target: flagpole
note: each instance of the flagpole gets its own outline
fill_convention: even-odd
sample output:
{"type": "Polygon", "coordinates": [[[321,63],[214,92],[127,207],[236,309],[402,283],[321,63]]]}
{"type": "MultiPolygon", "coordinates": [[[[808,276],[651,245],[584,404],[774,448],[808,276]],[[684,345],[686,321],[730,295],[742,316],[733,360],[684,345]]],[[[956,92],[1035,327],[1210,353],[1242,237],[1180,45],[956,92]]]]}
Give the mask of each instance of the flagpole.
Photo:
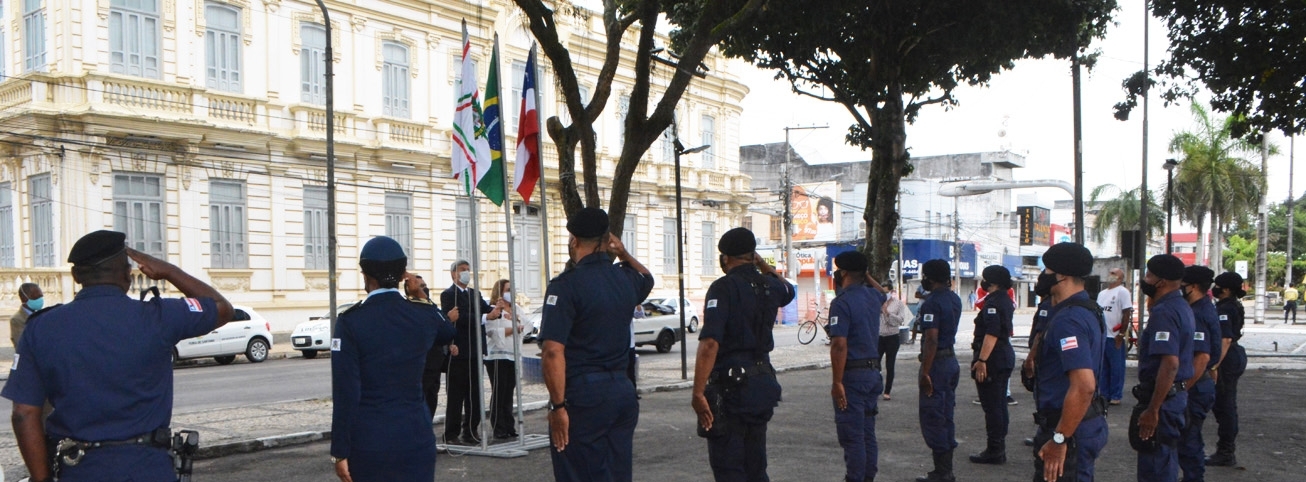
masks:
{"type": "MultiPolygon", "coordinates": [[[[551,242],[549,232],[549,227],[547,203],[546,180],[547,169],[545,165],[544,137],[545,132],[543,124],[543,116],[537,114],[538,133],[537,137],[537,150],[539,157],[539,177],[538,181],[540,212],[542,231],[541,239],[543,256],[542,261],[542,274],[546,287],[551,277],[551,258],[550,254],[551,242]]],[[[532,42],[531,55],[537,60],[534,67],[535,95],[537,113],[542,108],[540,75],[541,67],[539,57],[537,53],[537,44],[532,42]]]]}

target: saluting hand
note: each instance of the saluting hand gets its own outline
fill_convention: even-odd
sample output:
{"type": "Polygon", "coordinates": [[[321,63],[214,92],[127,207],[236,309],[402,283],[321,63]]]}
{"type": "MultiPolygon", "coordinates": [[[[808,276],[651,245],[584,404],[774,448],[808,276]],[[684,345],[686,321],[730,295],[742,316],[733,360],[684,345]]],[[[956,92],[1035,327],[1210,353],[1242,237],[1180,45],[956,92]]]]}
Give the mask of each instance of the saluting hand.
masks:
{"type": "Polygon", "coordinates": [[[126,248],[126,252],[129,257],[138,264],[139,270],[148,277],[153,280],[160,280],[167,279],[178,268],[166,261],[154,257],[148,254],[137,251],[131,248],[126,248]]]}
{"type": "Polygon", "coordinates": [[[342,482],[352,482],[352,478],[349,469],[347,459],[341,459],[336,462],[335,466],[336,474],[342,482]]]}
{"type": "Polygon", "coordinates": [[[607,237],[608,252],[614,257],[621,259],[628,255],[623,243],[618,237],[614,236],[608,232],[607,237]]]}
{"type": "Polygon", "coordinates": [[[711,412],[710,406],[704,394],[694,394],[692,397],[691,405],[697,416],[699,424],[706,430],[710,431],[714,422],[714,418],[711,412]]]}
{"type": "Polygon", "coordinates": [[[555,410],[549,412],[548,419],[551,435],[551,440],[555,448],[559,452],[564,451],[569,442],[569,418],[566,407],[555,410]]]}
{"type": "Polygon", "coordinates": [[[1038,455],[1044,464],[1044,480],[1051,482],[1057,481],[1062,476],[1065,466],[1065,459],[1067,455],[1067,445],[1063,444],[1057,444],[1051,441],[1047,441],[1039,450],[1038,455]]]}

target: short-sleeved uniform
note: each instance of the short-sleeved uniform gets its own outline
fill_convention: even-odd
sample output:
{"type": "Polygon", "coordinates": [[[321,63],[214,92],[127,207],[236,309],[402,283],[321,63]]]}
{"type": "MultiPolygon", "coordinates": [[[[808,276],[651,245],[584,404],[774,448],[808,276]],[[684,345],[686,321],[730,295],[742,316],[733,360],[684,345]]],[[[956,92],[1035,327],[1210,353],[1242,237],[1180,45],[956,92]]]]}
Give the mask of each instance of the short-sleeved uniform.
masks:
{"type": "Polygon", "coordinates": [[[541,340],[563,343],[566,366],[565,398],[569,417],[569,444],[562,453],[551,447],[555,479],[559,481],[605,480],[628,481],[632,479],[633,436],[639,409],[633,384],[626,375],[632,314],[653,288],[654,277],[640,273],[625,263],[614,265],[608,254],[599,252],[582,258],[575,267],[552,280],[547,289],[542,315],[541,340]]]}
{"type": "MultiPolygon", "coordinates": [[[[1086,292],[1080,291],[1050,309],[1049,317],[1036,359],[1036,410],[1040,413],[1060,413],[1070,386],[1069,373],[1074,370],[1087,369],[1095,373],[1101,367],[1103,355],[1102,344],[1106,342],[1102,322],[1095,313],[1081,306],[1071,304],[1091,301],[1086,292]]],[[[1076,439],[1079,480],[1093,480],[1095,461],[1107,441],[1108,432],[1105,417],[1088,413],[1072,435],[1076,439]]],[[[1038,441],[1051,439],[1055,426],[1039,427],[1038,441]]],[[[1035,442],[1035,474],[1042,475],[1043,465],[1036,454],[1042,445],[1035,442]]]]}
{"type": "Polygon", "coordinates": [[[699,340],[715,340],[718,348],[708,389],[722,393],[721,423],[717,424],[725,430],[708,438],[709,461],[717,480],[767,480],[766,433],[767,425],[780,398],[780,386],[769,366],[769,353],[775,348],[772,330],[776,310],[790,303],[795,296],[793,286],[783,279],[763,275],[752,265],[740,265],[712,283],[707,292],[699,340]],[[738,386],[724,387],[729,377],[724,376],[729,370],[741,368],[748,374],[745,382],[738,386]],[[761,370],[753,374],[748,370],[761,370]]]}
{"type": "Polygon", "coordinates": [[[940,454],[952,451],[957,446],[955,434],[955,392],[959,379],[959,366],[953,350],[961,316],[961,300],[955,292],[945,287],[936,287],[922,303],[918,311],[922,333],[932,329],[938,329],[938,350],[929,374],[933,385],[933,395],[919,394],[918,409],[923,437],[933,453],[940,454]]]}
{"type": "Polygon", "coordinates": [[[1009,425],[1009,414],[1007,402],[1007,386],[1015,365],[1015,354],[1010,340],[1013,330],[1014,303],[1004,290],[992,293],[985,297],[974,322],[975,326],[971,347],[973,355],[972,364],[979,359],[986,335],[996,337],[996,342],[986,362],[987,377],[984,383],[977,382],[976,387],[984,414],[988,447],[996,450],[1004,447],[1009,425]]]}
{"type": "Polygon", "coordinates": [[[843,449],[846,468],[845,480],[873,480],[878,472],[878,445],[875,428],[879,397],[883,390],[883,381],[880,371],[869,367],[866,363],[879,361],[878,345],[881,310],[886,296],[878,290],[861,284],[847,287],[833,301],[830,306],[829,333],[831,338],[847,338],[847,359],[842,379],[847,402],[847,408],[841,411],[836,403],[834,409],[838,439],[843,449]]]}
{"type": "Polygon", "coordinates": [[[434,477],[435,457],[435,440],[422,390],[422,378],[426,357],[431,347],[449,343],[455,330],[434,305],[408,301],[395,289],[382,289],[372,292],[367,299],[339,315],[332,344],[333,410],[331,456],[348,459],[352,478],[356,481],[407,481],[430,480],[434,477]]]}
{"type": "MultiPolygon", "coordinates": [[[[1192,310],[1177,290],[1160,297],[1152,304],[1148,321],[1139,339],[1139,381],[1145,387],[1154,387],[1163,356],[1171,355],[1178,357],[1178,371],[1174,381],[1179,382],[1191,378],[1194,372],[1192,362],[1195,325],[1192,310]]],[[[1176,445],[1185,422],[1185,410],[1188,398],[1187,391],[1180,391],[1162,404],[1156,434],[1157,439],[1163,443],[1155,452],[1138,454],[1138,479],[1161,482],[1177,480],[1178,466],[1176,445]]]]}
{"type": "Polygon", "coordinates": [[[452,285],[441,293],[441,310],[447,314],[457,307],[460,316],[454,323],[456,327],[454,345],[459,353],[455,356],[448,357],[445,438],[451,440],[461,435],[465,437],[479,436],[478,431],[481,421],[481,399],[483,391],[479,374],[485,341],[485,331],[483,326],[479,327],[479,336],[476,336],[481,319],[475,316],[476,309],[483,316],[493,310],[478,290],[452,285]]]}
{"type": "Polygon", "coordinates": [[[1180,467],[1184,474],[1184,481],[1200,481],[1204,479],[1205,465],[1205,455],[1202,428],[1207,415],[1215,403],[1215,383],[1208,372],[1219,363],[1222,346],[1220,324],[1216,307],[1209,297],[1204,297],[1190,305],[1194,314],[1195,329],[1193,339],[1193,353],[1207,353],[1210,357],[1198,381],[1188,389],[1187,418],[1186,423],[1182,431],[1178,453],[1180,467]]]}
{"type": "MultiPolygon", "coordinates": [[[[105,285],[84,286],[73,302],[44,311],[31,318],[18,346],[10,376],[0,395],[20,404],[40,407],[48,400],[55,409],[45,421],[46,436],[56,441],[65,438],[91,442],[127,440],[170,425],[173,395],[172,353],[176,342],[210,332],[217,324],[217,308],[213,300],[205,298],[159,299],[143,302],[128,298],[120,287],[105,285]]],[[[176,481],[171,458],[165,450],[140,444],[90,449],[80,464],[61,468],[60,481],[103,481],[130,474],[140,481],[176,481]]]]}
{"type": "Polygon", "coordinates": [[[1220,300],[1216,305],[1222,338],[1230,340],[1230,345],[1219,366],[1219,371],[1216,383],[1216,398],[1212,411],[1218,425],[1217,453],[1231,456],[1235,453],[1238,428],[1237,387],[1239,378],[1246,368],[1247,361],[1245,349],[1239,345],[1244,322],[1244,307],[1237,298],[1229,297],[1220,300]]]}

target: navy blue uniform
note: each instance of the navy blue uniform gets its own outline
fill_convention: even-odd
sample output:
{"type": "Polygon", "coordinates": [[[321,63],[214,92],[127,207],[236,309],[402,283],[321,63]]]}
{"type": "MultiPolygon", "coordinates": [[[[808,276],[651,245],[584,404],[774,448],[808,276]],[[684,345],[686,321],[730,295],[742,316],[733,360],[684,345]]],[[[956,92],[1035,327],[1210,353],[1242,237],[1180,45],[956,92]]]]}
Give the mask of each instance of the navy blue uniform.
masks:
{"type": "Polygon", "coordinates": [[[984,382],[975,382],[985,417],[988,448],[999,449],[1004,447],[1009,425],[1009,412],[1006,400],[1007,386],[1015,365],[1015,353],[1010,341],[1013,330],[1014,303],[1003,289],[987,295],[975,320],[975,329],[971,347],[973,352],[973,362],[978,360],[982,352],[983,343],[986,336],[996,337],[996,342],[986,362],[987,378],[984,382]]]}
{"type": "Polygon", "coordinates": [[[1212,412],[1218,425],[1217,453],[1232,456],[1236,449],[1236,439],[1238,432],[1237,384],[1247,365],[1247,358],[1244,348],[1239,345],[1244,323],[1244,307],[1237,298],[1225,298],[1216,303],[1222,338],[1232,341],[1219,367],[1216,388],[1216,397],[1212,412]]]}
{"type": "Polygon", "coordinates": [[[954,412],[955,408],[955,391],[959,381],[959,366],[953,350],[961,316],[961,300],[955,292],[945,287],[936,287],[921,304],[919,309],[921,333],[931,329],[938,329],[938,350],[929,374],[933,385],[933,396],[921,392],[918,404],[919,415],[922,433],[928,447],[936,454],[947,453],[956,448],[954,412]]]}
{"type": "Polygon", "coordinates": [[[1201,431],[1205,420],[1215,401],[1215,384],[1208,372],[1219,363],[1222,345],[1222,340],[1217,311],[1211,300],[1207,296],[1190,305],[1194,314],[1195,328],[1193,340],[1194,353],[1208,353],[1210,358],[1201,377],[1189,390],[1187,410],[1187,422],[1182,431],[1179,449],[1179,464],[1184,474],[1183,481],[1198,482],[1204,480],[1205,464],[1204,444],[1201,431]]]}
{"type": "Polygon", "coordinates": [[[434,478],[435,458],[435,440],[422,390],[422,376],[427,354],[432,347],[448,343],[454,336],[454,328],[433,305],[408,301],[395,289],[381,289],[373,292],[365,300],[339,315],[332,345],[333,410],[331,456],[348,459],[351,476],[355,481],[429,481],[434,478]]]}
{"type": "MultiPolygon", "coordinates": [[[[1192,310],[1177,290],[1155,300],[1150,310],[1150,317],[1139,339],[1139,379],[1149,395],[1156,382],[1162,356],[1171,355],[1178,357],[1178,371],[1174,382],[1180,382],[1191,378],[1194,372],[1192,360],[1195,325],[1192,310]]],[[[1188,398],[1187,391],[1179,391],[1162,403],[1155,437],[1162,443],[1156,451],[1149,453],[1139,452],[1137,471],[1138,481],[1159,482],[1175,481],[1179,471],[1176,446],[1185,422],[1185,410],[1188,398]]]]}
{"type": "MultiPolygon", "coordinates": [[[[1070,306],[1074,302],[1091,302],[1086,292],[1081,291],[1049,309],[1049,316],[1036,358],[1036,411],[1040,414],[1055,414],[1059,418],[1070,383],[1069,374],[1072,370],[1089,369],[1096,373],[1101,369],[1105,339],[1103,323],[1097,314],[1081,306],[1070,306]]],[[[1066,455],[1075,457],[1080,481],[1092,481],[1096,459],[1107,442],[1108,431],[1105,418],[1090,408],[1072,436],[1076,444],[1076,453],[1066,455]]],[[[1036,441],[1050,440],[1056,424],[1048,423],[1040,427],[1036,441]]],[[[1042,448],[1040,443],[1034,444],[1036,478],[1041,480],[1044,465],[1036,453],[1042,448]]]]}
{"type": "Polygon", "coordinates": [[[569,444],[562,453],[550,444],[555,479],[559,481],[628,481],[632,479],[633,436],[639,409],[633,382],[626,376],[632,314],[653,288],[654,277],[640,273],[626,264],[614,265],[608,253],[596,252],[580,260],[573,269],[563,273],[549,283],[542,314],[541,339],[563,344],[566,367],[565,399],[569,418],[569,444]]]}
{"type": "Polygon", "coordinates": [[[780,398],[781,389],[770,365],[769,353],[774,349],[773,328],[775,310],[790,303],[795,296],[793,286],[780,278],[762,275],[754,265],[740,265],[712,283],[707,292],[700,340],[715,340],[719,345],[709,382],[712,390],[721,392],[721,417],[714,425],[725,428],[724,433],[714,434],[708,438],[709,461],[716,481],[767,481],[766,429],[780,398]],[[731,382],[726,374],[732,370],[744,370],[748,378],[741,384],[724,387],[731,382]],[[759,370],[750,375],[748,370],[759,370]]]}
{"type": "MultiPolygon", "coordinates": [[[[217,326],[216,302],[206,298],[134,300],[126,296],[121,287],[106,285],[85,286],[71,303],[49,309],[31,318],[19,342],[10,375],[1,395],[19,404],[41,407],[48,400],[55,409],[45,421],[46,437],[56,441],[66,438],[87,442],[118,441],[131,439],[169,426],[173,400],[173,374],[171,358],[176,342],[205,334],[217,326]]],[[[88,450],[80,464],[61,468],[61,482],[120,480],[175,481],[177,477],[168,451],[147,445],[122,445],[88,450]]]]}
{"type": "Polygon", "coordinates": [[[830,309],[829,336],[847,338],[847,360],[841,383],[844,387],[847,406],[843,411],[835,404],[835,421],[839,441],[844,450],[846,470],[845,480],[854,481],[873,480],[878,472],[878,446],[875,428],[879,397],[883,390],[883,382],[880,371],[866,366],[867,362],[879,360],[878,345],[881,308],[887,298],[879,290],[858,284],[847,288],[832,301],[830,309]]]}
{"type": "Polygon", "coordinates": [[[478,430],[482,415],[480,410],[482,393],[481,379],[478,375],[485,342],[484,327],[476,338],[477,325],[482,321],[474,315],[474,307],[482,315],[488,314],[492,309],[477,290],[452,285],[441,293],[441,309],[446,315],[456,308],[460,311],[458,319],[454,322],[456,329],[454,344],[458,351],[458,355],[449,357],[447,373],[448,380],[445,428],[445,440],[451,440],[461,435],[464,439],[479,437],[478,430]]]}

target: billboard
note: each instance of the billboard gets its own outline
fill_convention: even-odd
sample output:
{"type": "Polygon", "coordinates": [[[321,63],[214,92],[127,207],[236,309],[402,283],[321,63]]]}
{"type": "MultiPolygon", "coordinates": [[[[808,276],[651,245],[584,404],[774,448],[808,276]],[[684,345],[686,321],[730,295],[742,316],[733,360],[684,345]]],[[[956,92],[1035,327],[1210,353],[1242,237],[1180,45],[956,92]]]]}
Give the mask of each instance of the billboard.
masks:
{"type": "MultiPolygon", "coordinates": [[[[954,243],[947,241],[923,239],[907,239],[902,242],[903,270],[903,277],[909,279],[918,278],[920,267],[926,262],[932,259],[946,259],[951,265],[954,261],[954,243]]],[[[962,243],[960,252],[956,264],[953,268],[961,278],[972,278],[976,276],[977,255],[975,245],[971,243],[962,243]]]]}
{"type": "Polygon", "coordinates": [[[1047,246],[1052,236],[1050,221],[1050,209],[1034,206],[1021,206],[1016,209],[1020,220],[1020,246],[1030,246],[1034,245],[1047,246]]]}
{"type": "Polygon", "coordinates": [[[794,185],[790,198],[793,227],[793,241],[835,241],[838,235],[836,224],[838,213],[835,202],[838,192],[838,186],[836,182],[817,183],[794,185]]]}

